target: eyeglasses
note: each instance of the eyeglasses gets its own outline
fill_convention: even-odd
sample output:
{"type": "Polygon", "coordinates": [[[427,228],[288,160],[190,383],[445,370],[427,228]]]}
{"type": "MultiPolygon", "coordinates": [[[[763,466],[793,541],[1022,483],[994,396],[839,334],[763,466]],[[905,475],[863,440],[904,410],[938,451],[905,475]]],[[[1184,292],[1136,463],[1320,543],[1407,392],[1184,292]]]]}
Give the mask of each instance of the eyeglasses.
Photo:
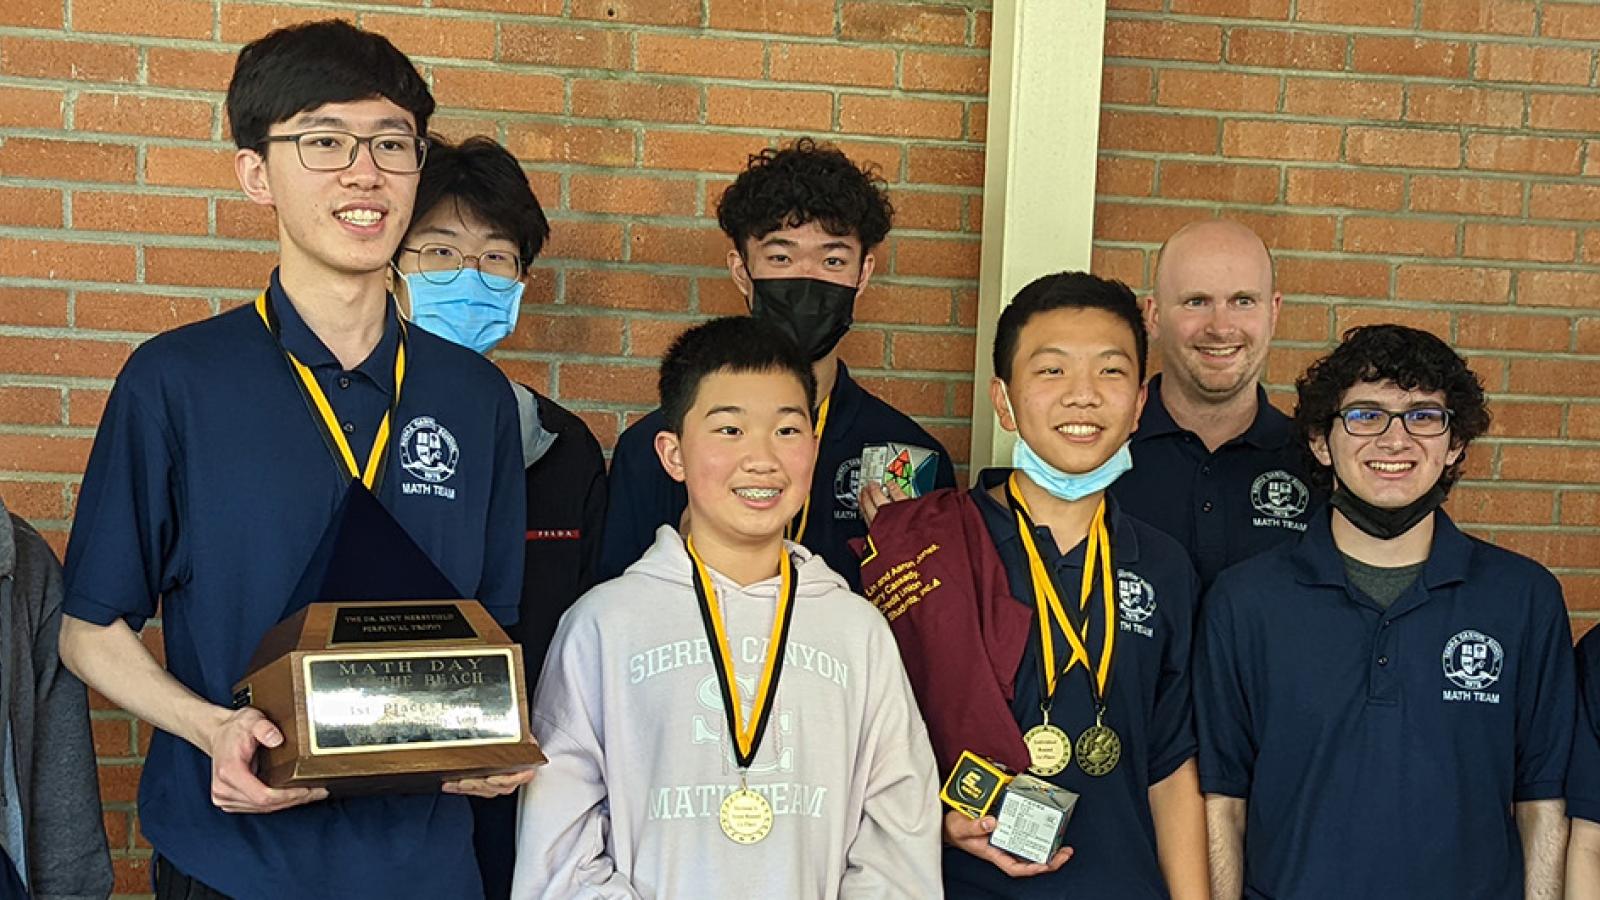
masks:
{"type": "Polygon", "coordinates": [[[1438,407],[1420,407],[1399,412],[1367,407],[1353,407],[1338,411],[1336,417],[1343,423],[1344,431],[1353,436],[1378,436],[1387,432],[1393,420],[1399,419],[1406,432],[1415,437],[1430,437],[1443,435],[1448,431],[1452,414],[1450,410],[1438,407]]]}
{"type": "Polygon", "coordinates": [[[401,247],[402,251],[418,253],[418,271],[426,281],[436,284],[447,284],[455,280],[469,261],[481,282],[492,290],[503,292],[511,290],[520,279],[522,272],[521,258],[515,253],[499,250],[490,250],[478,255],[468,255],[451,245],[439,243],[425,243],[418,247],[401,247]]]}
{"type": "Polygon", "coordinates": [[[313,171],[341,171],[353,165],[361,145],[367,144],[376,167],[389,173],[412,174],[421,171],[426,155],[427,141],[419,136],[402,132],[361,136],[341,131],[314,131],[295,134],[263,137],[263,143],[290,142],[295,143],[302,166],[313,171]]]}

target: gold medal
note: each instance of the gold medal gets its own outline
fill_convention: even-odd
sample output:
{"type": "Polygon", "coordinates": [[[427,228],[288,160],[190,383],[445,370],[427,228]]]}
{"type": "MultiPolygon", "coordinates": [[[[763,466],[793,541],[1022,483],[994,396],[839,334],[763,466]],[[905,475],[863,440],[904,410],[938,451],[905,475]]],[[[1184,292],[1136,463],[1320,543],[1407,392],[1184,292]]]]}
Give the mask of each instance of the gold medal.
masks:
{"type": "Polygon", "coordinates": [[[728,794],[721,805],[719,816],[721,829],[727,837],[737,843],[747,845],[759,842],[769,835],[775,818],[771,805],[764,796],[743,785],[738,789],[728,794]]]}
{"type": "Polygon", "coordinates": [[[1122,745],[1119,736],[1113,729],[1098,723],[1083,731],[1078,738],[1076,745],[1076,753],[1079,767],[1088,775],[1096,777],[1106,775],[1114,769],[1120,760],[1122,745]]]}
{"type": "Polygon", "coordinates": [[[1056,775],[1067,767],[1072,757],[1072,743],[1064,731],[1046,722],[1029,730],[1024,736],[1030,759],[1029,772],[1044,777],[1056,775]]]}

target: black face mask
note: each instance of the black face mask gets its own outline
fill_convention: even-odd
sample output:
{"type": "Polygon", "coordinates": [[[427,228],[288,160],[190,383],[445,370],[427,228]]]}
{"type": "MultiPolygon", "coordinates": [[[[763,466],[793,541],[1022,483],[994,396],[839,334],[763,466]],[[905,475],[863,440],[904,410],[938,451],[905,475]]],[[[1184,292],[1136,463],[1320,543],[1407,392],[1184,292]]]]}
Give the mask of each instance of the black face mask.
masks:
{"type": "Polygon", "coordinates": [[[1341,482],[1336,485],[1329,499],[1330,505],[1341,512],[1348,521],[1362,532],[1380,540],[1391,540],[1404,534],[1441,506],[1446,498],[1447,492],[1441,480],[1419,499],[1406,506],[1398,508],[1384,508],[1373,505],[1351,493],[1341,482]]]}
{"type": "Polygon", "coordinates": [[[767,278],[752,280],[751,315],[774,324],[788,333],[813,362],[827,356],[837,345],[851,327],[857,287],[813,278],[767,278]]]}

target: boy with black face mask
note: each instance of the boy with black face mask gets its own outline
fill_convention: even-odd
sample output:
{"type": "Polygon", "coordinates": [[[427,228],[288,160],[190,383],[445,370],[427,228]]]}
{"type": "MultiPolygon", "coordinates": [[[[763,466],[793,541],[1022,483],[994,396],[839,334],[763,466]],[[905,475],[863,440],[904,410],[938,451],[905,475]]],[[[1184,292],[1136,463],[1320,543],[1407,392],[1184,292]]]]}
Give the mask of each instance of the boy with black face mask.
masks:
{"type": "MultiPolygon", "coordinates": [[[[885,496],[877,481],[883,473],[861,473],[863,447],[894,443],[933,452],[936,487],[954,487],[954,470],[942,446],[920,426],[856,384],[838,355],[838,345],[851,326],[855,300],[867,286],[875,267],[874,251],[889,232],[893,212],[881,178],[868,168],[858,167],[837,149],[803,138],[780,150],[767,149],[751,157],[748,167],[725,192],[719,204],[718,222],[733,244],[728,254],[729,271],[755,317],[774,323],[791,336],[812,361],[820,401],[814,416],[819,444],[816,472],[807,502],[791,524],[787,537],[817,553],[859,593],[859,564],[847,541],[867,534],[861,507],[885,496]]],[[[664,424],[658,409],[627,429],[615,447],[609,479],[610,497],[600,561],[600,579],[615,578],[649,547],[660,524],[679,525],[687,503],[684,487],[665,476],[652,447],[664,424]]]]}
{"type": "Polygon", "coordinates": [[[1215,897],[1339,898],[1559,897],[1567,828],[1562,797],[1576,709],[1569,623],[1559,582],[1537,562],[1461,533],[1440,506],[1461,472],[1467,447],[1490,425],[1482,385],[1463,359],[1437,336],[1400,325],[1376,325],[1347,331],[1342,344],[1299,379],[1295,431],[1310,453],[1310,476],[1333,495],[1303,535],[1223,572],[1205,599],[1196,651],[1195,695],[1215,897]]]}

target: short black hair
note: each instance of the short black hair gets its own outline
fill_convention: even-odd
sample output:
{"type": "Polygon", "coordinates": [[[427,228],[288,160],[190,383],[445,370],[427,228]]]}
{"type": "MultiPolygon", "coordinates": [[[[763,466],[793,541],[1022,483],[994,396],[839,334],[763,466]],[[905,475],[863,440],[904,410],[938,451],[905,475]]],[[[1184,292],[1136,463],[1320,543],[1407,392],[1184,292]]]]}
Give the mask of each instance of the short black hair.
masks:
{"type": "Polygon", "coordinates": [[[887,195],[886,183],[873,165],[858,167],[840,149],[802,137],[783,149],[768,148],[750,156],[746,168],[724,192],[718,204],[718,223],[742,255],[745,251],[745,240],[761,238],[780,229],[798,227],[814,221],[832,236],[856,236],[867,251],[881,243],[892,227],[893,209],[887,195]]]}
{"type": "Polygon", "coordinates": [[[1394,323],[1355,327],[1345,332],[1341,342],[1331,353],[1312,364],[1296,382],[1298,398],[1294,416],[1294,426],[1312,478],[1322,489],[1332,489],[1333,472],[1310,453],[1311,439],[1327,437],[1347,390],[1360,383],[1392,382],[1403,391],[1442,392],[1450,415],[1451,446],[1462,449],[1462,455],[1442,473],[1441,482],[1447,490],[1459,479],[1465,460],[1465,447],[1488,430],[1491,420],[1481,381],[1460,355],[1441,339],[1426,331],[1394,323]]]}
{"type": "Polygon", "coordinates": [[[993,371],[1003,381],[1009,383],[1013,373],[1014,358],[1023,328],[1033,316],[1058,309],[1097,309],[1109,312],[1123,319],[1134,336],[1140,382],[1145,378],[1148,355],[1148,339],[1139,305],[1133,292],[1121,281],[1101,278],[1086,272],[1062,272],[1038,278],[1023,288],[1001,314],[997,327],[993,352],[993,371]]]}
{"type": "Polygon", "coordinates": [[[658,384],[661,411],[671,432],[680,434],[688,411],[694,404],[700,383],[710,375],[725,371],[734,373],[773,372],[792,374],[800,383],[806,396],[808,417],[816,404],[817,384],[809,360],[785,332],[767,321],[745,316],[717,318],[688,329],[674,341],[663,358],[659,371],[658,384]]]}
{"type": "Polygon", "coordinates": [[[514,155],[488,136],[473,136],[456,145],[436,135],[428,138],[428,154],[419,182],[412,217],[413,225],[425,217],[440,203],[449,200],[465,206],[474,216],[500,231],[516,245],[524,268],[538,256],[550,234],[550,226],[525,174],[514,155]]]}
{"type": "Polygon", "coordinates": [[[357,28],[345,20],[319,21],[278,29],[245,46],[239,53],[227,93],[226,108],[235,144],[242,149],[262,150],[269,127],[326,104],[384,98],[414,115],[418,135],[424,135],[435,106],[433,96],[409,59],[383,36],[357,28]]]}

